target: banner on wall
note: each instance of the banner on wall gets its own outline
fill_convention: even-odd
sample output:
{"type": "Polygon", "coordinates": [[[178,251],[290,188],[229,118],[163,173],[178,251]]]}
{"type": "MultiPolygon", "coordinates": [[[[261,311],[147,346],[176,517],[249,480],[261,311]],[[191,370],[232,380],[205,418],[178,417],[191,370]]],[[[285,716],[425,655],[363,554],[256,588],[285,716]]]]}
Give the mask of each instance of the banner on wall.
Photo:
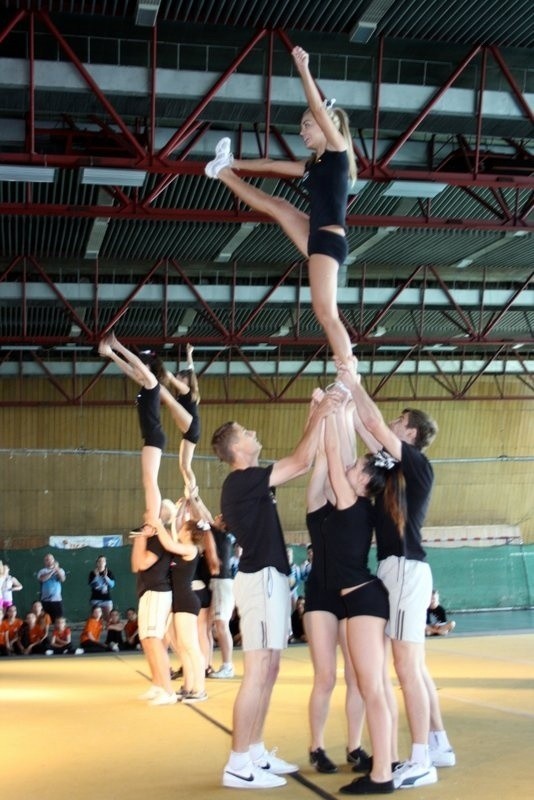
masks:
{"type": "Polygon", "coordinates": [[[78,535],[68,536],[49,536],[49,543],[50,546],[62,549],[80,549],[86,547],[100,548],[111,547],[121,547],[123,544],[123,537],[120,533],[114,535],[92,536],[82,536],[78,535]]]}

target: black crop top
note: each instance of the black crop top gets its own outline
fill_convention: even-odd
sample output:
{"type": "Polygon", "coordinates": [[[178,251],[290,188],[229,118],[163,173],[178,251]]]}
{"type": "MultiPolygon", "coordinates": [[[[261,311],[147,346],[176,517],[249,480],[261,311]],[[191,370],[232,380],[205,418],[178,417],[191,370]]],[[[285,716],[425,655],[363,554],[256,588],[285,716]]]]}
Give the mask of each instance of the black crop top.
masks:
{"type": "Polygon", "coordinates": [[[330,151],[326,150],[318,159],[307,161],[307,170],[304,176],[305,184],[309,191],[311,208],[310,217],[310,231],[315,232],[318,228],[335,225],[345,228],[345,223],[348,193],[349,169],[349,163],[346,151],[330,151]]]}

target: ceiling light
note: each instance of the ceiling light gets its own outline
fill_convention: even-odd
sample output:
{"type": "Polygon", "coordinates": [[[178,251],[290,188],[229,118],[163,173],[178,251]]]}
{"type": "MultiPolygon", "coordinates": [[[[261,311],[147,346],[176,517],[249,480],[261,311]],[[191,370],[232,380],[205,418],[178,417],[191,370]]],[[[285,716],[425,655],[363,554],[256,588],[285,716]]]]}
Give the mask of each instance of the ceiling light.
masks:
{"type": "Polygon", "coordinates": [[[146,172],[141,170],[118,170],[99,168],[85,168],[82,172],[82,176],[81,183],[87,185],[99,185],[120,186],[139,187],[143,185],[146,177],[146,172]]]}
{"type": "Polygon", "coordinates": [[[385,196],[415,198],[434,198],[446,188],[448,184],[423,181],[393,181],[382,194],[385,196]]]}
{"type": "Polygon", "coordinates": [[[54,183],[56,169],[47,167],[8,165],[0,165],[0,181],[24,182],[37,183],[54,183]]]}
{"type": "Polygon", "coordinates": [[[156,23],[158,13],[161,0],[138,0],[136,11],[136,15],[135,24],[141,26],[146,26],[153,27],[156,23]]]}
{"type": "Polygon", "coordinates": [[[469,258],[464,258],[457,262],[454,266],[459,269],[463,269],[469,266],[473,263],[473,259],[469,258]]]}

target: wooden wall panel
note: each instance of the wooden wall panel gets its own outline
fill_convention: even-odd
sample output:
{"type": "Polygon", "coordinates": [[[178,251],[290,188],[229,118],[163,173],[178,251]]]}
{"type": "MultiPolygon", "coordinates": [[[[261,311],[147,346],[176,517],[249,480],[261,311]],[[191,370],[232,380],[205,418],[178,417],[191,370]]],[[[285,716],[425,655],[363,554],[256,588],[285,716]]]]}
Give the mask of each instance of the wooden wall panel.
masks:
{"type": "MultiPolygon", "coordinates": [[[[0,463],[2,479],[0,487],[0,542],[60,533],[117,533],[138,525],[144,507],[139,454],[141,443],[134,403],[137,388],[128,379],[101,379],[80,406],[4,408],[0,413],[0,463]],[[122,404],[95,408],[88,403],[99,398],[122,404]]],[[[533,502],[534,468],[534,407],[531,401],[433,401],[393,400],[393,393],[407,398],[414,388],[412,379],[394,377],[384,388],[388,395],[378,403],[387,421],[396,417],[405,406],[423,407],[438,420],[440,432],[429,452],[436,474],[436,484],[427,525],[518,524],[526,541],[534,542],[533,502]]],[[[202,434],[194,465],[205,502],[215,513],[218,509],[219,491],[227,469],[211,455],[210,440],[214,428],[231,418],[256,431],[263,446],[262,458],[272,460],[287,454],[299,440],[308,412],[308,398],[318,381],[301,377],[291,388],[289,395],[303,402],[264,402],[260,390],[242,377],[229,385],[223,379],[203,379],[202,434]],[[251,398],[254,402],[221,403],[230,390],[239,396],[251,398]]],[[[278,490],[278,505],[285,529],[293,541],[305,541],[305,476],[278,490]]],[[[180,437],[165,408],[162,419],[169,439],[160,474],[162,493],[175,499],[183,492],[176,459],[180,437]]],[[[41,386],[47,381],[27,380],[24,387],[25,399],[50,399],[50,387],[41,386]]],[[[436,383],[428,378],[418,380],[418,392],[429,395],[436,383]]],[[[476,382],[478,395],[489,390],[489,377],[476,382]]],[[[287,381],[278,381],[278,390],[287,381]]]]}

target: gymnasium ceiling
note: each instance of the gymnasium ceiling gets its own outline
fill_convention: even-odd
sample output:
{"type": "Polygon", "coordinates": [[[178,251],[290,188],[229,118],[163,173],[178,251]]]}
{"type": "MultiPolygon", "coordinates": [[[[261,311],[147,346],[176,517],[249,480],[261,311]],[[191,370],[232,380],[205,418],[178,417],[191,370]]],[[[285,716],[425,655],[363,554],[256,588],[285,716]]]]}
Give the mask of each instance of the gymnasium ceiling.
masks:
{"type": "MultiPolygon", "coordinates": [[[[3,0],[0,6],[0,404],[23,404],[25,379],[45,376],[57,389],[57,404],[87,402],[95,380],[114,371],[97,358],[96,343],[111,327],[127,345],[160,351],[171,369],[183,363],[185,342],[193,342],[199,372],[212,376],[248,375],[271,401],[280,399],[299,374],[328,377],[330,355],[311,309],[305,263],[276,225],[235,201],[225,187],[204,177],[203,168],[221,135],[230,135],[235,151],[246,157],[306,157],[297,132],[304,99],[289,53],[295,43],[307,48],[319,89],[349,111],[360,175],[347,209],[349,258],[339,280],[339,307],[376,397],[385,396],[392,375],[433,376],[438,396],[477,398],[480,377],[490,376],[483,394],[501,398],[534,396],[534,56],[534,17],[531,0],[365,0],[196,0],[3,0]],[[271,389],[277,377],[284,388],[271,389]]],[[[257,185],[306,209],[308,200],[298,183],[249,175],[257,185]]]]}

